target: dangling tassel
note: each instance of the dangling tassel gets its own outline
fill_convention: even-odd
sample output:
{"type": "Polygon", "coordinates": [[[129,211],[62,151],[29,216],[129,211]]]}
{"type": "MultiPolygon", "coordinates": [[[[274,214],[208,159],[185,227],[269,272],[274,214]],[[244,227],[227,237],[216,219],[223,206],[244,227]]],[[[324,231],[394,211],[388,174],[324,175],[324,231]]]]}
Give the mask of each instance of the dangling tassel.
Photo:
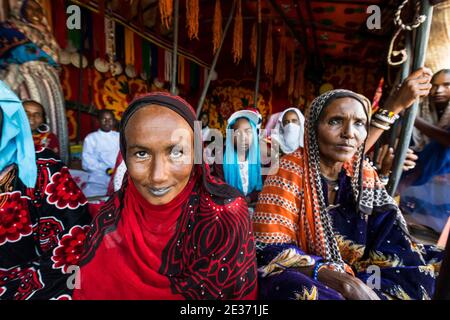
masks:
{"type": "Polygon", "coordinates": [[[134,49],[135,51],[134,44],[134,33],[131,29],[127,28],[125,28],[125,64],[128,65],[134,65],[134,56],[135,58],[134,49]]]}
{"type": "Polygon", "coordinates": [[[234,62],[236,64],[238,64],[242,58],[243,49],[243,24],[242,9],[241,0],[238,0],[238,5],[235,18],[234,30],[233,41],[233,45],[232,50],[234,62]]]}
{"type": "Polygon", "coordinates": [[[277,68],[275,76],[275,84],[279,86],[281,86],[286,80],[286,43],[287,45],[286,37],[283,35],[281,40],[279,54],[278,53],[277,64],[277,68]]]}
{"type": "Polygon", "coordinates": [[[256,67],[257,53],[257,22],[255,22],[254,26],[253,26],[251,38],[250,47],[250,51],[251,61],[253,66],[256,67]]]}
{"type": "Polygon", "coordinates": [[[219,47],[222,36],[222,16],[220,0],[216,0],[215,7],[214,17],[213,26],[213,54],[215,54],[219,47]]]}
{"type": "Polygon", "coordinates": [[[290,97],[292,96],[294,92],[295,78],[295,46],[292,45],[290,48],[290,57],[291,61],[290,70],[289,82],[288,89],[288,96],[290,97]]]}
{"type": "Polygon", "coordinates": [[[164,25],[166,29],[169,29],[172,23],[173,9],[173,0],[159,0],[159,7],[162,24],[164,25]]]}
{"type": "Polygon", "coordinates": [[[198,39],[199,19],[199,0],[186,0],[186,17],[188,33],[188,36],[190,40],[195,39],[193,38],[198,39]]]}
{"type": "Polygon", "coordinates": [[[264,68],[266,75],[272,76],[273,74],[273,39],[272,31],[273,33],[272,21],[270,21],[269,24],[268,28],[266,44],[265,51],[265,59],[264,68]]]}

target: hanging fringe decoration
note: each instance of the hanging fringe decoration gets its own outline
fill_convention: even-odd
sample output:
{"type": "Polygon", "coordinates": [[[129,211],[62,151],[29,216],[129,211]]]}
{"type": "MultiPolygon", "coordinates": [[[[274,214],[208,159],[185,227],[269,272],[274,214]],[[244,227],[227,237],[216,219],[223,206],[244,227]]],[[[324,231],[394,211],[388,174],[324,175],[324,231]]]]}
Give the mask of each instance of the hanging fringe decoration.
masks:
{"type": "Polygon", "coordinates": [[[190,40],[195,39],[193,38],[198,39],[199,21],[199,0],[186,0],[186,20],[187,24],[188,36],[190,40]]]}
{"type": "Polygon", "coordinates": [[[287,39],[285,35],[283,33],[280,44],[280,48],[277,60],[277,68],[275,76],[275,84],[279,86],[281,86],[286,80],[286,51],[287,39]]]}
{"type": "Polygon", "coordinates": [[[185,77],[185,67],[186,69],[185,58],[182,56],[181,55],[178,59],[178,82],[180,85],[184,85],[186,84],[185,77]]]}
{"type": "Polygon", "coordinates": [[[173,0],[159,0],[159,7],[162,24],[164,25],[166,29],[169,29],[172,23],[173,9],[173,0]]]}
{"type": "Polygon", "coordinates": [[[164,50],[164,81],[166,82],[170,82],[172,71],[172,52],[167,50],[164,50]]]}
{"type": "Polygon", "coordinates": [[[288,90],[288,96],[290,97],[292,96],[294,92],[295,80],[295,47],[296,46],[292,45],[291,46],[289,49],[290,62],[291,62],[290,68],[290,72],[288,90]]]}
{"type": "Polygon", "coordinates": [[[250,51],[251,61],[253,66],[256,67],[257,59],[257,22],[255,22],[255,24],[253,26],[251,38],[250,47],[250,51]]]}
{"type": "Polygon", "coordinates": [[[238,5],[235,18],[234,30],[233,39],[233,45],[232,50],[234,62],[236,64],[238,64],[242,58],[243,48],[243,24],[242,9],[241,0],[238,0],[238,5]]]}
{"type": "Polygon", "coordinates": [[[306,64],[304,61],[303,63],[301,63],[297,71],[297,75],[295,83],[294,98],[296,99],[300,98],[300,97],[304,91],[304,72],[306,64]]]}
{"type": "Polygon", "coordinates": [[[125,28],[125,64],[128,65],[134,65],[135,52],[134,41],[134,33],[131,29],[127,28],[125,28]]]}
{"type": "Polygon", "coordinates": [[[272,21],[270,21],[269,24],[268,28],[266,44],[265,51],[265,59],[264,68],[266,75],[272,76],[273,74],[273,36],[272,31],[273,33],[272,21]]]}
{"type": "Polygon", "coordinates": [[[215,7],[214,15],[213,28],[213,54],[215,54],[219,47],[222,36],[222,16],[220,0],[216,0],[215,7]]]}

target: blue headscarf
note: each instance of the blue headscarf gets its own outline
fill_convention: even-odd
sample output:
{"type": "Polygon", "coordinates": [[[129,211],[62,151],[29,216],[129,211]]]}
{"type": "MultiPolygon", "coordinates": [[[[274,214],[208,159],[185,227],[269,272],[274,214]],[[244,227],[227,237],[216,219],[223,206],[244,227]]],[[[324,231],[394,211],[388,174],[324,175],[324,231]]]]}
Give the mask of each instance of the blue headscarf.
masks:
{"type": "Polygon", "coordinates": [[[259,191],[262,190],[261,160],[257,129],[255,124],[249,117],[243,116],[234,120],[227,125],[226,146],[223,168],[225,181],[230,185],[238,189],[243,193],[243,188],[238,161],[238,156],[234,146],[232,131],[232,127],[237,120],[241,118],[244,118],[248,120],[252,128],[252,133],[253,139],[249,149],[248,160],[249,163],[248,168],[248,187],[247,194],[248,194],[255,190],[259,191]]]}
{"type": "Polygon", "coordinates": [[[18,168],[19,177],[24,184],[30,188],[34,188],[36,183],[37,175],[37,168],[35,154],[35,150],[30,127],[29,122],[21,102],[15,94],[0,80],[0,109],[3,115],[0,140],[0,171],[12,164],[16,164],[18,168]]]}

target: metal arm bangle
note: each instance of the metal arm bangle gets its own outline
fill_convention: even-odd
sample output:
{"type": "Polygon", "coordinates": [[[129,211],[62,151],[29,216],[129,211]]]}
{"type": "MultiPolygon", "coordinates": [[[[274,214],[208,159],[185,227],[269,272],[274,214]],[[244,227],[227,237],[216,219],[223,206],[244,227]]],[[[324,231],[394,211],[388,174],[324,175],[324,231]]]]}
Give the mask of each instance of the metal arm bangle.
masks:
{"type": "Polygon", "coordinates": [[[371,125],[380,129],[387,131],[390,129],[390,126],[386,126],[378,122],[373,119],[371,122],[371,125]]]}

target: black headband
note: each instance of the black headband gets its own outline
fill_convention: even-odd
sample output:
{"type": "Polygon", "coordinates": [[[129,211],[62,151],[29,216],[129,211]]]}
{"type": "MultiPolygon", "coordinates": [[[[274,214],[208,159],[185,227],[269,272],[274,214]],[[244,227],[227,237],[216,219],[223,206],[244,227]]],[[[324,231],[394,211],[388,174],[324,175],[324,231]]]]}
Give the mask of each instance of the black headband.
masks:
{"type": "Polygon", "coordinates": [[[165,93],[152,93],[138,98],[131,102],[131,103],[123,114],[120,124],[120,148],[123,158],[126,159],[126,148],[125,129],[130,119],[139,109],[153,105],[166,107],[175,112],[184,118],[195,133],[196,116],[191,106],[184,100],[177,96],[175,96],[165,93]]]}

